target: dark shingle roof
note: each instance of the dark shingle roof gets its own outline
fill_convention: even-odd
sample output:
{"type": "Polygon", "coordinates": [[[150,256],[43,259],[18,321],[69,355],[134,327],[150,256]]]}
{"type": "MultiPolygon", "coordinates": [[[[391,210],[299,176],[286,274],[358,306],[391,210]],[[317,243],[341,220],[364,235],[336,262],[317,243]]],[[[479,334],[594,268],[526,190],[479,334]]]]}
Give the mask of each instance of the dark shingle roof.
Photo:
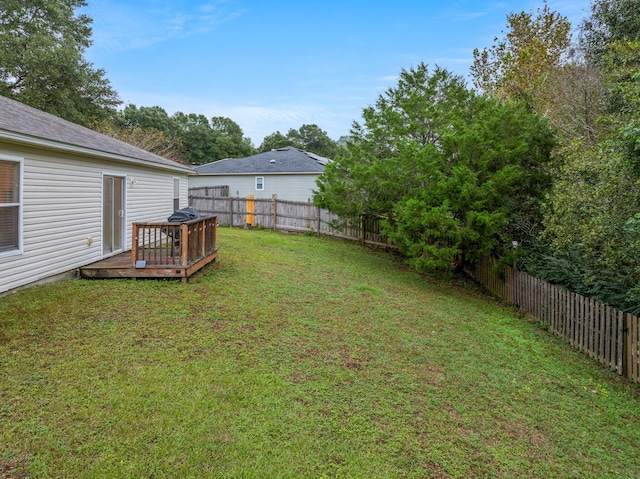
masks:
{"type": "Polygon", "coordinates": [[[295,173],[323,173],[325,164],[330,160],[308,152],[303,151],[293,147],[284,147],[244,158],[232,159],[226,159],[195,167],[195,171],[199,174],[278,174],[295,173]]]}
{"type": "Polygon", "coordinates": [[[98,154],[105,153],[109,156],[115,156],[124,161],[130,161],[150,163],[161,167],[178,168],[187,171],[193,171],[190,167],[159,156],[129,144],[44,112],[0,95],[0,136],[7,138],[6,132],[15,133],[29,137],[36,143],[40,138],[54,143],[54,147],[65,149],[69,147],[78,147],[91,150],[98,154]]]}

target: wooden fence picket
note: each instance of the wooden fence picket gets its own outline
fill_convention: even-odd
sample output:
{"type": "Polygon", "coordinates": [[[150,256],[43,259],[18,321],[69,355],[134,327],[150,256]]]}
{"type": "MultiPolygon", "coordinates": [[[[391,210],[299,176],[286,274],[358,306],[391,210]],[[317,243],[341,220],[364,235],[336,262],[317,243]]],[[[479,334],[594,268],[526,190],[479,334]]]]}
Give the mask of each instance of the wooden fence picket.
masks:
{"type": "Polygon", "coordinates": [[[504,267],[504,279],[495,271],[496,261],[485,259],[468,272],[490,291],[515,305],[546,327],[554,335],[562,338],[569,344],[610,369],[634,382],[640,382],[640,319],[628,313],[624,313],[594,300],[541,280],[530,275],[508,267],[504,267]]]}

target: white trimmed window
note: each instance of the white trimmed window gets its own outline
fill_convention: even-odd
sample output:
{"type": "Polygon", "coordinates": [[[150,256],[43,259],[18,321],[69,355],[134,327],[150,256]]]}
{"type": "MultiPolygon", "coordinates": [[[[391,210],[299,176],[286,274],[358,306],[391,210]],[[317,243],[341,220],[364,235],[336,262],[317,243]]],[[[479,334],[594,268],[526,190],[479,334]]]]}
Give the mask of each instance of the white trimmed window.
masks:
{"type": "Polygon", "coordinates": [[[0,155],[0,256],[20,253],[22,248],[22,167],[23,163],[21,158],[16,158],[0,155]]]}
{"type": "Polygon", "coordinates": [[[174,177],[173,180],[173,210],[176,211],[180,209],[180,178],[174,177]]]}
{"type": "Polygon", "coordinates": [[[264,177],[256,177],[255,182],[255,189],[260,191],[263,190],[264,190],[264,177]]]}

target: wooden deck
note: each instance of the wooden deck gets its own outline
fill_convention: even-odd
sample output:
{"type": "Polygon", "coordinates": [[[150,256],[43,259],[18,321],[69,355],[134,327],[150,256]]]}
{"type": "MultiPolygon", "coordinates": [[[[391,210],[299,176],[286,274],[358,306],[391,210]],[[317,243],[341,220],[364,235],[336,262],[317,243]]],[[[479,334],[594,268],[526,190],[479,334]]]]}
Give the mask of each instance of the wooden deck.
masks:
{"type": "Polygon", "coordinates": [[[183,223],[134,223],[132,231],[132,250],[80,268],[80,275],[85,278],[178,278],[185,282],[192,275],[217,258],[216,244],[217,228],[217,217],[211,216],[183,223]]]}

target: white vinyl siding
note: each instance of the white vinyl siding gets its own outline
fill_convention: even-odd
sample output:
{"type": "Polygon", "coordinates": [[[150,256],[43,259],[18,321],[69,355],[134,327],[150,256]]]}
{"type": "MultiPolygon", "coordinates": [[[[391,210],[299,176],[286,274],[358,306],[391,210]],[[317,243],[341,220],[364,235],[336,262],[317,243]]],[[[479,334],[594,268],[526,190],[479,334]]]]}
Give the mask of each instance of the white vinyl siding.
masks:
{"type": "MultiPolygon", "coordinates": [[[[23,242],[22,255],[16,256],[0,257],[0,293],[18,287],[64,273],[102,259],[102,181],[104,173],[125,177],[126,221],[125,250],[131,249],[131,226],[132,222],[165,221],[172,212],[175,171],[168,171],[125,163],[79,157],[26,148],[22,151],[0,144],[0,154],[23,156],[23,242]]],[[[187,176],[179,177],[180,187],[180,202],[187,204],[187,176]]]]}
{"type": "Polygon", "coordinates": [[[256,191],[255,175],[195,175],[189,176],[189,188],[197,188],[211,186],[229,186],[229,195],[233,197],[237,196],[243,198],[249,195],[253,195],[258,199],[271,199],[275,193],[279,199],[305,202],[312,198],[313,191],[317,189],[316,180],[320,174],[272,174],[274,175],[264,175],[264,190],[256,191]]]}

